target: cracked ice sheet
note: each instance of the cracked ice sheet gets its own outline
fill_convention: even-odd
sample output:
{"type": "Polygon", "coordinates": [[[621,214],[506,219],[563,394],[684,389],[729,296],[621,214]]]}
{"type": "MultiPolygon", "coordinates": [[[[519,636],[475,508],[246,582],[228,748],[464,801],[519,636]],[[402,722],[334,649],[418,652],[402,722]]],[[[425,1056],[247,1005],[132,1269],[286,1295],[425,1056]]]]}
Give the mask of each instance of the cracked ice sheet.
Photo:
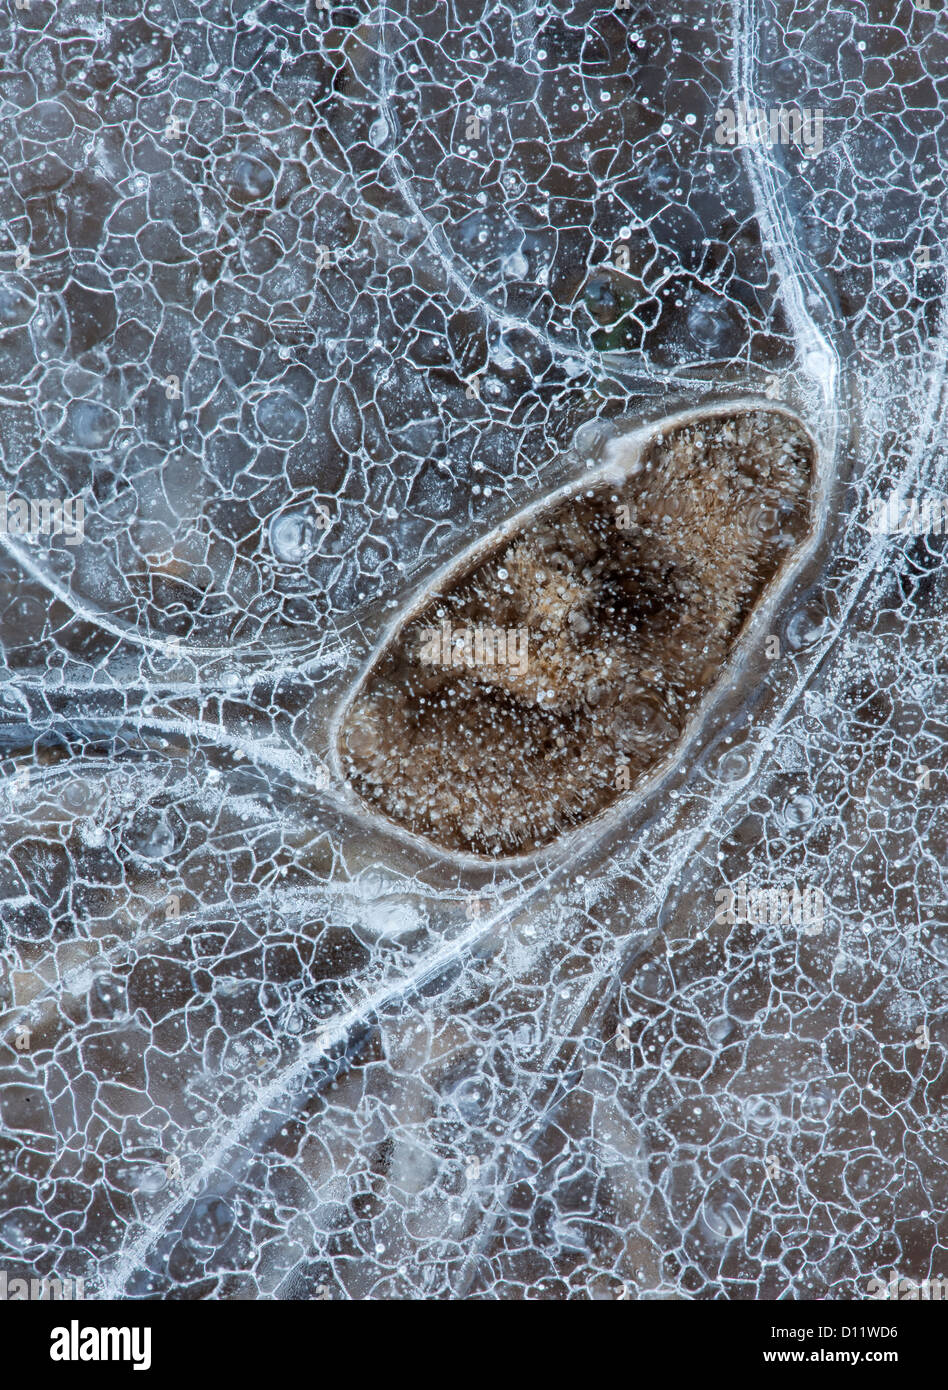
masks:
{"type": "Polygon", "coordinates": [[[872,20],[830,5],[643,6],[157,4],[31,4],[3,31],[2,487],[11,498],[84,500],[83,538],[0,535],[2,803],[2,1255],[9,1273],[83,1275],[94,1293],[169,1296],[811,1298],[859,1296],[881,1268],[918,1280],[944,1272],[945,807],[944,534],[874,534],[867,524],[877,498],[944,494],[944,16],[884,4],[872,20]],[[609,428],[749,394],[791,405],[821,444],[820,537],[662,787],[538,866],[463,866],[366,818],[333,773],[329,742],[339,704],[390,624],[442,565],[518,511],[581,476],[609,428]],[[821,111],[824,148],[717,144],[715,112],[737,106],[821,111]],[[720,920],[721,895],[739,886],[820,888],[820,927],[720,920]]]}

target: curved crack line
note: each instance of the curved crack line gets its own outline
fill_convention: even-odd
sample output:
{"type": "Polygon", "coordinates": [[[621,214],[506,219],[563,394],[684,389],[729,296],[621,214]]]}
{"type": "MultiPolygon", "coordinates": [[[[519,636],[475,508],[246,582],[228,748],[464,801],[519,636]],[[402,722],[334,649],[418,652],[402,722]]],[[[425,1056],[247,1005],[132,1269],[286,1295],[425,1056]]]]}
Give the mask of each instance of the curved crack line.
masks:
{"type": "Polygon", "coordinates": [[[122,1297],[128,1281],[142,1266],[149,1252],[164,1234],[176,1215],[192,1201],[210,1175],[222,1166],[229,1151],[240,1145],[242,1134],[257,1122],[268,1109],[278,1110],[281,1099],[298,1078],[302,1079],[335,1046],[344,1042],[353,1029],[379,1018],[389,1006],[414,993],[454,965],[467,951],[496,928],[510,910],[509,906],[464,932],[461,936],[439,947],[399,980],[382,986],[320,1029],[319,1041],[310,1042],[295,1059],[286,1063],[254,1100],[248,1103],[220,1137],[212,1150],[203,1157],[198,1168],[187,1180],[186,1189],[176,1196],[120,1257],[104,1285],[100,1296],[105,1299],[122,1297]]]}
{"type": "MultiPolygon", "coordinates": [[[[744,147],[745,164],[764,241],[773,251],[781,297],[794,332],[803,371],[818,385],[831,426],[830,435],[833,451],[839,447],[839,411],[836,404],[842,375],[840,353],[821,330],[806,307],[804,287],[832,314],[833,308],[817,277],[813,273],[793,229],[794,219],[777,185],[774,161],[767,158],[762,148],[753,143],[744,147]]],[[[940,329],[932,344],[928,387],[902,480],[916,480],[926,451],[932,445],[936,422],[946,416],[946,366],[948,362],[948,320],[942,300],[940,329]]],[[[732,36],[734,47],[732,69],[737,90],[748,108],[759,106],[754,77],[759,67],[759,36],[763,26],[757,13],[757,0],[733,0],[732,36]]],[[[850,593],[857,594],[890,538],[878,535],[853,577],[850,593]]]]}
{"type": "MultiPolygon", "coordinates": [[[[242,649],[231,644],[219,646],[200,646],[187,644],[180,639],[155,637],[141,632],[137,629],[117,621],[94,606],[83,601],[70,589],[48,573],[30,557],[28,553],[5,533],[0,533],[0,545],[20,566],[27,574],[67,607],[74,616],[126,642],[144,649],[186,658],[190,655],[208,658],[232,658],[259,650],[258,644],[249,644],[242,649]]],[[[290,653],[302,653],[313,649],[313,641],[289,641],[283,649],[290,653]]]]}
{"type": "MultiPolygon", "coordinates": [[[[763,148],[752,143],[743,147],[742,154],[765,250],[770,248],[778,281],[778,291],[793,332],[802,370],[816,385],[832,423],[831,433],[834,452],[839,434],[837,400],[842,368],[839,351],[821,330],[807,307],[804,287],[831,311],[826,295],[809,266],[793,229],[794,220],[777,185],[774,162],[766,157],[763,148]]],[[[755,78],[759,65],[759,31],[762,26],[756,12],[756,0],[734,0],[732,28],[733,53],[732,70],[736,92],[748,107],[757,105],[755,78]]]]}
{"type": "MultiPolygon", "coordinates": [[[[175,678],[163,673],[144,677],[136,671],[127,678],[114,679],[109,682],[67,681],[51,686],[48,676],[24,675],[18,670],[15,679],[0,683],[0,731],[12,724],[48,723],[51,718],[59,722],[71,720],[84,721],[115,717],[104,713],[99,716],[91,706],[111,698],[132,697],[156,703],[183,701],[233,700],[238,697],[249,698],[263,687],[273,686],[274,692],[285,681],[298,681],[344,664],[348,649],[339,642],[333,651],[322,659],[318,656],[297,666],[287,665],[281,660],[255,668],[242,667],[235,677],[232,673],[213,673],[210,679],[175,678]],[[46,712],[37,713],[27,697],[38,692],[46,702],[46,712]],[[50,701],[74,700],[80,708],[50,710],[50,701]]],[[[122,715],[131,725],[142,711],[134,705],[122,715]]],[[[180,660],[188,661],[183,652],[180,660]]]]}
{"type": "MultiPolygon", "coordinates": [[[[253,737],[242,737],[227,730],[222,723],[214,724],[185,717],[173,718],[147,717],[136,726],[143,731],[153,730],[163,733],[179,734],[205,741],[215,746],[237,751],[254,763],[291,777],[295,784],[320,793],[324,798],[340,808],[347,804],[330,788],[319,786],[320,778],[314,774],[314,763],[284,745],[279,746],[253,737]]],[[[97,715],[91,722],[103,726],[123,725],[128,717],[123,715],[97,715]]],[[[75,720],[75,716],[64,714],[51,719],[37,722],[40,728],[75,720]]],[[[186,750],[184,754],[168,761],[187,762],[190,750],[186,750]]]]}

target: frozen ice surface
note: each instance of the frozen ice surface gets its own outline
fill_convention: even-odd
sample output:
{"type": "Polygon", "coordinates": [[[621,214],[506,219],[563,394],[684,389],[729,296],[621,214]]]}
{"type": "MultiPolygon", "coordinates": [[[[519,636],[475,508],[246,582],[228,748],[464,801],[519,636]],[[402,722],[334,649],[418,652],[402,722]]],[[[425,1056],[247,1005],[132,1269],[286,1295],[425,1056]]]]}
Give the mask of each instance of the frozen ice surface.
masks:
{"type": "Polygon", "coordinates": [[[90,1293],[159,1298],[847,1298],[889,1270],[916,1280],[947,1274],[946,525],[873,526],[881,502],[945,496],[946,16],[907,3],[668,5],[412,0],[407,5],[33,0],[0,24],[0,439],[4,500],[83,502],[83,535],[0,532],[0,898],[0,1264],[9,1273],[83,1275],[90,1293]],[[624,428],[743,397],[788,404],[820,444],[819,532],[665,779],[602,828],[526,866],[470,866],[367,818],[329,758],[335,715],[392,623],[454,555],[596,463],[624,428]],[[822,905],[815,919],[719,909],[794,886],[822,905]],[[790,107],[802,116],[768,133],[746,115],[790,107]],[[718,143],[727,110],[742,138],[718,143]]]}

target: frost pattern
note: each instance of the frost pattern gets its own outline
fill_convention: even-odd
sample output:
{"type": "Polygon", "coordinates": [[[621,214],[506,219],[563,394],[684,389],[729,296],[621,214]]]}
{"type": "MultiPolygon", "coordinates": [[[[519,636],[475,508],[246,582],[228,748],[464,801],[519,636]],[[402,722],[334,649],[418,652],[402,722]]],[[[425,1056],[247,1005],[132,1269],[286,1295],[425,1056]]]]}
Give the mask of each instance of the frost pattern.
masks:
{"type": "Polygon", "coordinates": [[[876,498],[945,493],[945,15],[901,3],[862,7],[739,0],[731,7],[411,0],[408,6],[171,0],[7,0],[0,36],[4,243],[0,268],[0,443],[7,496],[85,501],[84,541],[1,534],[2,946],[0,1262],[9,1273],[81,1275],[96,1294],[188,1298],[811,1298],[863,1296],[873,1274],[945,1275],[946,1212],[945,535],[874,534],[866,524],[876,498]],[[603,422],[646,419],[754,392],[795,408],[822,445],[822,535],[677,771],[611,829],[537,871],[464,868],[366,822],[326,762],[333,714],[395,614],[452,554],[585,468],[603,422]],[[822,931],[716,921],[720,889],[817,884],[827,903],[822,931]],[[824,149],[715,143],[715,112],[737,106],[821,109],[824,149]]]}

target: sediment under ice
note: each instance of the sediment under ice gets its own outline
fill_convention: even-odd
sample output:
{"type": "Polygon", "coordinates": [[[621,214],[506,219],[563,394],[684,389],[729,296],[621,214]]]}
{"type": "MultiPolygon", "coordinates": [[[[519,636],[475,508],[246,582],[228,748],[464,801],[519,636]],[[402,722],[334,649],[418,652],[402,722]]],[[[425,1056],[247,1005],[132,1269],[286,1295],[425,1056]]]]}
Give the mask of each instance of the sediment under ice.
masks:
{"type": "Polygon", "coordinates": [[[690,422],[661,429],[623,465],[606,466],[607,477],[551,503],[443,583],[379,656],[347,711],[340,736],[343,765],[368,805],[444,847],[485,855],[516,854],[539,848],[565,829],[583,823],[630,790],[674,747],[700,698],[718,677],[757,599],[791,556],[810,524],[811,445],[800,425],[776,410],[740,409],[700,414],[690,422]]]}

